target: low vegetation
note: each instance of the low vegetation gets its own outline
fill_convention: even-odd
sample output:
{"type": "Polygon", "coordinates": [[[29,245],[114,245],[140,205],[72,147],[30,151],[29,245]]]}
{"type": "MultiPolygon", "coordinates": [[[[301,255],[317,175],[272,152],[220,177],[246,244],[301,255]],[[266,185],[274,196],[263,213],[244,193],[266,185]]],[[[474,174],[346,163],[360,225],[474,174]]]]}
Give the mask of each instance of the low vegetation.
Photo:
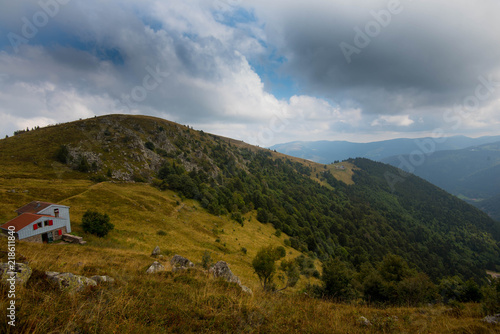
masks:
{"type": "Polygon", "coordinates": [[[82,218],[82,227],[83,231],[97,236],[102,237],[106,236],[115,226],[110,222],[110,218],[108,214],[90,210],[87,210],[84,214],[82,218]]]}

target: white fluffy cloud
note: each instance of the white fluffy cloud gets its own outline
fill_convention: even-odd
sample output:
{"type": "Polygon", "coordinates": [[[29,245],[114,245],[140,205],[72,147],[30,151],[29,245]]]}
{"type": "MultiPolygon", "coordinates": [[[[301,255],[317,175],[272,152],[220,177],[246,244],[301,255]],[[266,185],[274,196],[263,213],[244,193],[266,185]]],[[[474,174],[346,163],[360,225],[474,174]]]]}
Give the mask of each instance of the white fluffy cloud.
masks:
{"type": "Polygon", "coordinates": [[[454,2],[451,7],[442,1],[400,2],[405,10],[391,18],[391,23],[347,64],[339,48],[340,41],[354,43],[355,27],[362,27],[375,18],[369,12],[383,10],[387,5],[386,1],[340,2],[314,0],[310,2],[248,0],[181,1],[177,0],[76,1],[46,0],[42,3],[53,5],[54,15],[48,15],[36,0],[9,3],[0,14],[0,99],[1,135],[10,134],[17,129],[69,121],[76,119],[117,112],[153,115],[264,146],[284,141],[359,138],[376,139],[428,132],[439,126],[450,132],[486,134],[496,130],[500,121],[498,114],[500,86],[490,86],[490,95],[458,126],[441,115],[461,104],[467,96],[474,95],[478,76],[498,75],[500,67],[496,17],[492,14],[499,5],[491,1],[472,5],[465,1],[454,2]],[[287,94],[275,94],[273,86],[279,87],[268,71],[287,78],[295,88],[287,94]],[[20,36],[23,43],[12,45],[12,34],[20,36]],[[48,22],[42,22],[44,12],[48,22]]]}

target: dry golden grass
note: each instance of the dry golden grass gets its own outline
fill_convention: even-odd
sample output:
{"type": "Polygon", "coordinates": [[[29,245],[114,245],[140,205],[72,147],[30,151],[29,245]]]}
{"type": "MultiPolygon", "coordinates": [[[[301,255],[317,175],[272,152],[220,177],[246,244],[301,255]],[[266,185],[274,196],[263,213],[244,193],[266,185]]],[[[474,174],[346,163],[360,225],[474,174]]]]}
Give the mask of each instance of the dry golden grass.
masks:
{"type": "MultiPolygon", "coordinates": [[[[61,193],[53,196],[69,195],[59,203],[70,205],[74,231],[84,236],[88,243],[84,246],[58,243],[47,245],[23,242],[17,243],[17,254],[27,258],[34,272],[27,287],[18,289],[16,299],[18,325],[15,331],[4,322],[0,324],[0,333],[183,333],[196,332],[232,333],[247,332],[278,333],[494,333],[497,328],[480,322],[482,316],[478,305],[467,305],[464,310],[454,310],[439,305],[420,308],[394,308],[380,309],[363,305],[343,305],[311,298],[300,292],[309,281],[302,277],[297,288],[280,293],[263,293],[251,266],[251,260],[259,248],[265,245],[283,245],[285,236],[276,237],[272,226],[259,223],[249,213],[243,227],[225,217],[217,217],[207,214],[196,201],[182,200],[172,192],[162,192],[148,185],[139,183],[106,183],[92,184],[77,180],[60,184],[61,193]],[[210,250],[214,261],[225,260],[243,283],[254,290],[254,296],[243,294],[237,286],[209,278],[201,269],[175,274],[170,273],[169,259],[175,252],[199,263],[204,250],[210,250]],[[89,277],[93,275],[108,275],[116,279],[116,284],[109,286],[105,285],[73,295],[60,291],[43,277],[43,271],[71,272],[89,277]],[[90,208],[109,213],[116,228],[104,239],[84,234],[79,225],[83,213],[90,208]],[[144,273],[153,260],[149,254],[156,245],[160,246],[164,257],[159,260],[166,266],[168,272],[152,275],[144,273]],[[360,321],[361,316],[366,317],[372,324],[366,327],[360,321]],[[158,230],[164,231],[166,235],[157,235],[158,230]],[[243,254],[241,247],[247,248],[247,254],[243,254]]],[[[29,197],[53,187],[50,180],[21,182],[11,179],[1,190],[15,185],[23,194],[2,192],[6,202],[5,207],[16,207],[24,204],[29,197]],[[31,187],[33,192],[23,193],[24,186],[31,187]]],[[[1,291],[0,308],[5,309],[8,302],[6,291],[1,291]]],[[[301,253],[287,247],[287,257],[295,257],[301,253]]]]}
{"type": "MultiPolygon", "coordinates": [[[[214,261],[223,260],[229,263],[233,271],[251,288],[257,288],[259,284],[251,266],[251,260],[260,248],[269,245],[286,247],[288,259],[300,255],[298,251],[284,245],[285,235],[277,237],[271,224],[261,224],[255,218],[255,213],[246,214],[243,226],[225,216],[218,217],[209,214],[194,200],[183,200],[172,191],[162,191],[143,183],[120,183],[106,182],[95,184],[85,181],[76,180],[72,181],[30,180],[11,179],[1,184],[0,191],[3,200],[1,209],[6,221],[16,216],[15,209],[32,200],[41,199],[70,206],[73,233],[84,237],[88,242],[88,248],[97,247],[111,250],[115,253],[122,251],[134,251],[147,257],[157,244],[165,256],[177,254],[187,257],[194,262],[200,262],[204,252],[209,251],[214,261]],[[84,233],[80,226],[81,218],[87,209],[108,213],[115,227],[106,238],[100,238],[84,233]],[[8,192],[9,189],[16,189],[15,193],[8,192]],[[241,248],[247,249],[246,255],[241,248]]],[[[59,245],[47,245],[51,251],[59,245]]]]}
{"type": "MultiPolygon", "coordinates": [[[[260,289],[255,289],[253,295],[243,294],[237,285],[210,278],[201,268],[178,273],[165,272],[149,275],[144,272],[152,259],[139,251],[72,245],[44,245],[19,243],[18,251],[29,259],[34,272],[26,287],[18,289],[16,299],[17,321],[15,330],[4,322],[0,324],[1,333],[188,333],[195,332],[218,333],[446,333],[495,333],[498,327],[481,323],[480,306],[472,304],[466,305],[464,310],[458,311],[442,306],[432,306],[417,308],[398,307],[381,309],[362,305],[345,305],[311,298],[303,294],[291,293],[265,293],[260,289]],[[60,291],[43,277],[43,270],[68,271],[86,276],[107,274],[116,278],[115,284],[90,288],[73,295],[60,291]],[[371,325],[364,325],[361,320],[362,315],[370,321],[371,325]]],[[[1,291],[0,308],[5,309],[7,305],[6,291],[1,291]]],[[[166,258],[162,261],[170,269],[166,258]]]]}

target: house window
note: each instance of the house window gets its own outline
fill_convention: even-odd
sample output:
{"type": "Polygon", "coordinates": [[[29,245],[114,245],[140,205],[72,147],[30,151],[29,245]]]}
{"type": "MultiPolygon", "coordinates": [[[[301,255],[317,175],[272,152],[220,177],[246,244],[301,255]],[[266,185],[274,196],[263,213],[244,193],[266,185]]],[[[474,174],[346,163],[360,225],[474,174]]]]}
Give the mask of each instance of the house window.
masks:
{"type": "Polygon", "coordinates": [[[42,222],[39,222],[38,224],[37,222],[38,228],[42,228],[42,222]]]}
{"type": "Polygon", "coordinates": [[[48,226],[49,225],[49,221],[47,220],[44,221],[44,226],[48,226]]]}
{"type": "Polygon", "coordinates": [[[59,209],[54,209],[54,215],[55,217],[59,217],[59,209]]]}

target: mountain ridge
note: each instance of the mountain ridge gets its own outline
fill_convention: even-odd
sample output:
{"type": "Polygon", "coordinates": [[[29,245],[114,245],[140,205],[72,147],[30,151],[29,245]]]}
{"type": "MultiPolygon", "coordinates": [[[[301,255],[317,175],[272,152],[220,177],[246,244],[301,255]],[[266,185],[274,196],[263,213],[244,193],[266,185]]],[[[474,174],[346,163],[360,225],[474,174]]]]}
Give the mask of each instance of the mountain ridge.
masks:
{"type": "MultiPolygon", "coordinates": [[[[339,164],[323,165],[249,145],[240,141],[220,137],[157,118],[138,116],[112,115],[83,120],[23,133],[0,141],[1,163],[0,178],[21,184],[45,180],[46,193],[55,192],[49,186],[52,179],[64,184],[74,182],[112,182],[150,185],[161,191],[173,191],[184,200],[195,200],[198,208],[216,217],[220,216],[244,226],[247,219],[255,219],[264,224],[269,224],[284,236],[285,246],[324,260],[332,256],[340,258],[358,268],[364,263],[375,263],[388,253],[399,254],[413,266],[427,273],[434,279],[447,275],[459,274],[466,278],[481,277],[485,269],[497,270],[499,264],[498,226],[482,212],[414,176],[409,177],[392,192],[384,177],[386,172],[399,173],[395,168],[365,159],[353,159],[339,164]]],[[[2,194],[4,201],[3,208],[12,207],[24,196],[10,194],[6,188],[2,194]]],[[[2,211],[0,219],[6,219],[6,213],[2,211]]],[[[229,254],[239,251],[233,247],[229,254]]]]}
{"type": "Polygon", "coordinates": [[[487,136],[476,138],[471,138],[464,136],[453,136],[451,137],[444,137],[437,140],[431,137],[417,138],[413,139],[405,138],[401,138],[365,143],[358,143],[346,141],[297,141],[286,143],[273,145],[270,148],[279,152],[302,158],[307,159],[326,164],[351,158],[360,157],[380,161],[391,156],[410,153],[414,150],[420,149],[418,142],[432,141],[435,145],[435,151],[458,149],[500,141],[500,136],[487,136]]]}

